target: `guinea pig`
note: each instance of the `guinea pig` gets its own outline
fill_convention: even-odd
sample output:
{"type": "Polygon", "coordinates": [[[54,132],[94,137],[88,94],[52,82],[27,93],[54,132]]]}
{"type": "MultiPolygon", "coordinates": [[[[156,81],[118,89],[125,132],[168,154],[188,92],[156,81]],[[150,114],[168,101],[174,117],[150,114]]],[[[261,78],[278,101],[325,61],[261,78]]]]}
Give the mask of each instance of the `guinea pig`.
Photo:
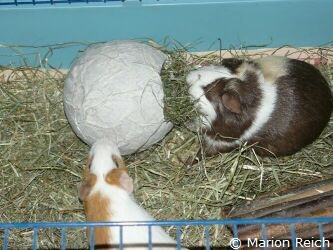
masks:
{"type": "MultiPolygon", "coordinates": [[[[89,154],[88,163],[84,171],[84,179],[80,188],[80,198],[84,204],[84,208],[87,221],[94,222],[107,222],[150,221],[154,220],[150,214],[137,204],[131,194],[133,191],[133,182],[128,173],[124,163],[117,148],[111,141],[104,140],[100,140],[93,144],[89,154]]],[[[149,248],[149,232],[147,226],[124,226],[122,234],[123,245],[123,249],[130,250],[141,250],[149,248]]],[[[120,228],[116,226],[108,227],[95,227],[94,244],[96,249],[119,249],[120,239],[120,228]]],[[[159,226],[151,226],[152,242],[152,249],[165,250],[177,249],[177,243],[159,226]]],[[[88,228],[88,237],[90,240],[90,231],[88,228]]]]}
{"type": "Polygon", "coordinates": [[[256,60],[234,59],[224,59],[220,66],[206,66],[192,71],[187,75],[186,80],[189,85],[189,92],[197,104],[198,109],[201,114],[201,126],[204,132],[204,152],[209,155],[231,151],[243,143],[248,142],[259,156],[283,156],[293,154],[314,141],[321,133],[329,121],[333,107],[333,101],[332,92],[327,82],[318,69],[303,61],[281,57],[270,56],[256,60]]]}

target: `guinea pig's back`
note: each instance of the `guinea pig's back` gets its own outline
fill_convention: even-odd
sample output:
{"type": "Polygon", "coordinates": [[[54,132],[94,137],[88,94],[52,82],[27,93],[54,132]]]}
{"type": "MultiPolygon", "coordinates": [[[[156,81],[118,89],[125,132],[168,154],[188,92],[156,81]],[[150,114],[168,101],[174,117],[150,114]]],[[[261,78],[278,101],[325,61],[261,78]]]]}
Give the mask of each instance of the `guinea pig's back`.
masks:
{"type": "MultiPolygon", "coordinates": [[[[123,190],[116,190],[115,195],[112,194],[113,189],[115,190],[116,188],[111,187],[108,195],[112,196],[111,200],[111,204],[112,220],[117,222],[126,221],[124,222],[133,221],[137,222],[144,221],[154,221],[155,219],[144,209],[129,195],[123,190]]],[[[123,245],[124,249],[129,250],[148,250],[149,238],[149,233],[148,226],[124,226],[122,229],[123,245]]],[[[176,241],[171,238],[160,226],[151,226],[151,238],[153,249],[160,250],[174,250],[177,248],[176,241]]],[[[120,227],[115,226],[111,228],[113,242],[117,247],[120,243],[120,227]]]]}
{"type": "MultiPolygon", "coordinates": [[[[269,151],[273,152],[277,156],[293,154],[301,148],[311,143],[318,137],[329,121],[333,106],[332,92],[327,82],[318,69],[307,63],[298,60],[290,59],[285,59],[277,61],[279,65],[272,67],[272,71],[269,73],[269,67],[264,67],[264,75],[277,76],[276,79],[272,79],[266,84],[273,84],[276,86],[277,96],[275,107],[270,119],[259,133],[253,138],[253,142],[258,141],[260,146],[268,150],[259,150],[262,155],[270,155],[269,151]],[[279,75],[276,74],[278,66],[283,74],[279,75]]],[[[268,62],[272,65],[272,60],[268,62]]],[[[263,66],[266,62],[261,62],[263,66]]]]}

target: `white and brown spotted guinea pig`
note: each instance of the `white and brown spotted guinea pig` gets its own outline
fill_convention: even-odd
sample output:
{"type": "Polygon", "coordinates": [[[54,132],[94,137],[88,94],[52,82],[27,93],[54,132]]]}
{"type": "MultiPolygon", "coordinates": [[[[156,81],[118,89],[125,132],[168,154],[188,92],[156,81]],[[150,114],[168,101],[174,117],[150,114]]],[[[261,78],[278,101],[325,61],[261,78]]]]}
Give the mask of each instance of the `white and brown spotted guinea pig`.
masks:
{"type": "Polygon", "coordinates": [[[319,136],[329,121],[333,107],[333,99],[331,90],[327,82],[318,69],[305,62],[287,58],[271,56],[255,60],[225,59],[220,66],[206,66],[190,72],[187,77],[187,81],[190,86],[190,94],[197,102],[199,110],[202,114],[202,125],[204,132],[204,150],[206,154],[211,155],[220,152],[228,152],[237,147],[242,143],[247,141],[250,145],[254,144],[254,148],[257,154],[264,156],[278,156],[291,155],[312,142],[319,136]]]}
{"type": "MultiPolygon", "coordinates": [[[[139,221],[150,221],[154,220],[152,216],[137,204],[131,194],[133,190],[133,183],[127,172],[127,169],[121,157],[118,149],[111,141],[105,140],[98,140],[92,147],[89,154],[88,164],[84,171],[84,179],[80,189],[80,198],[84,203],[84,208],[87,221],[94,222],[106,222],[139,221]]],[[[149,246],[148,241],[149,234],[147,226],[123,226],[123,249],[130,250],[146,250],[149,246]]],[[[95,227],[94,244],[96,249],[119,249],[120,237],[120,229],[116,226],[111,227],[95,227]]],[[[177,249],[176,241],[171,238],[160,226],[152,226],[151,230],[152,240],[152,249],[165,250],[172,250],[177,249]]],[[[90,231],[88,228],[88,236],[90,240],[90,231]]]]}

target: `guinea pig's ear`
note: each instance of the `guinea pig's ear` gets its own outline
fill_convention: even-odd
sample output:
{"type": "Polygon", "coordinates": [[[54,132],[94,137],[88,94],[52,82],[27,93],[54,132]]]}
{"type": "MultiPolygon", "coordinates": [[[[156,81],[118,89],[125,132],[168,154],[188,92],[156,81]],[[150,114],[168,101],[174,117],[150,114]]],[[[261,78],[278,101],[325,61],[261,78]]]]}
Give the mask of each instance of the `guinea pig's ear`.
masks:
{"type": "Polygon", "coordinates": [[[112,156],[112,160],[114,161],[118,168],[124,168],[125,166],[125,164],[123,160],[120,156],[116,155],[113,154],[112,156]]]}
{"type": "Polygon", "coordinates": [[[240,114],[241,112],[241,105],[239,97],[237,93],[229,92],[225,92],[222,96],[222,102],[224,106],[225,107],[230,111],[233,113],[240,114]]]}
{"type": "Polygon", "coordinates": [[[84,179],[88,179],[90,174],[90,170],[93,159],[93,156],[89,156],[88,159],[86,166],[84,169],[83,175],[84,179]]]}
{"type": "Polygon", "coordinates": [[[222,102],[223,106],[233,113],[238,114],[240,114],[242,110],[241,109],[240,87],[243,83],[244,84],[242,80],[238,78],[231,78],[225,86],[222,95],[222,102]]]}
{"type": "Polygon", "coordinates": [[[79,190],[79,197],[80,201],[85,201],[89,195],[97,180],[97,179],[96,175],[92,174],[91,174],[87,177],[85,177],[85,179],[82,183],[79,190]]]}
{"type": "Polygon", "coordinates": [[[123,172],[120,177],[119,181],[122,188],[126,190],[128,193],[132,193],[134,188],[133,185],[133,179],[126,173],[128,172],[123,172]]]}
{"type": "Polygon", "coordinates": [[[127,168],[119,168],[115,169],[112,169],[107,175],[105,181],[111,185],[115,185],[125,190],[129,193],[132,193],[133,191],[133,182],[132,178],[128,175],[127,170],[127,168]]]}

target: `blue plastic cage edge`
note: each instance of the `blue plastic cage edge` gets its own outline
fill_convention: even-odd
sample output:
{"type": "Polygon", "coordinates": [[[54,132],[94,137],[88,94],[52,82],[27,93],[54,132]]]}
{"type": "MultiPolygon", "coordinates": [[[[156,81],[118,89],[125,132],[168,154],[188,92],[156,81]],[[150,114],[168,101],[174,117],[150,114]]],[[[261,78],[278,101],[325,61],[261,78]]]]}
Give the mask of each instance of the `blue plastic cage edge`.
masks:
{"type": "Polygon", "coordinates": [[[14,66],[23,65],[40,66],[44,61],[56,68],[69,68],[78,52],[85,48],[85,44],[125,39],[151,39],[161,44],[167,40],[176,41],[183,45],[188,47],[190,51],[214,51],[219,49],[218,37],[222,40],[224,49],[261,48],[275,48],[286,44],[297,47],[315,47],[329,44],[333,42],[333,34],[331,12],[333,8],[333,0],[217,0],[213,1],[187,0],[135,0],[131,1],[89,0],[0,0],[0,2],[23,1],[36,4],[25,4],[16,6],[0,6],[0,27],[7,32],[0,39],[0,64],[14,66]],[[37,4],[39,1],[66,2],[61,4],[37,4]]]}
{"type": "Polygon", "coordinates": [[[138,221],[116,222],[26,222],[0,223],[0,229],[9,228],[32,228],[36,227],[40,228],[49,227],[57,228],[66,227],[75,227],[98,226],[188,226],[186,225],[193,226],[218,225],[237,225],[280,224],[312,223],[320,224],[321,223],[333,223],[333,217],[297,217],[293,218],[265,218],[255,219],[251,218],[245,219],[235,219],[213,220],[171,220],[149,221],[138,221]]]}

